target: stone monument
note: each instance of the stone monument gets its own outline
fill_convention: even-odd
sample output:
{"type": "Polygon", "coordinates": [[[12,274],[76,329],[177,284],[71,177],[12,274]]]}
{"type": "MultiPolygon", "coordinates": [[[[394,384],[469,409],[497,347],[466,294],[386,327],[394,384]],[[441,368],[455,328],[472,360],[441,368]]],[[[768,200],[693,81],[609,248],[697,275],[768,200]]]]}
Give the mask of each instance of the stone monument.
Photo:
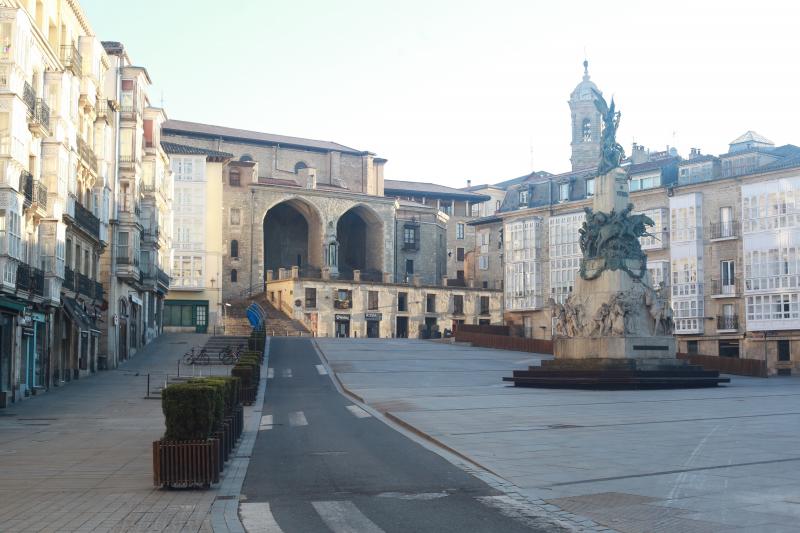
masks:
{"type": "Polygon", "coordinates": [[[580,245],[583,255],[573,291],[563,305],[550,299],[549,304],[554,320],[554,361],[544,361],[541,367],[530,367],[528,371],[514,371],[514,377],[503,379],[519,386],[585,387],[683,387],[714,386],[730,379],[720,377],[717,371],[707,371],[676,358],[672,313],[666,299],[653,286],[647,270],[647,256],[641,249],[639,238],[646,235],[654,222],[643,214],[631,214],[634,206],[630,203],[627,172],[619,166],[625,154],[615,138],[621,114],[615,108],[613,97],[609,107],[600,93],[595,92],[595,103],[604,123],[601,141],[601,154],[592,208],[585,208],[586,218],[580,231],[580,245]]]}

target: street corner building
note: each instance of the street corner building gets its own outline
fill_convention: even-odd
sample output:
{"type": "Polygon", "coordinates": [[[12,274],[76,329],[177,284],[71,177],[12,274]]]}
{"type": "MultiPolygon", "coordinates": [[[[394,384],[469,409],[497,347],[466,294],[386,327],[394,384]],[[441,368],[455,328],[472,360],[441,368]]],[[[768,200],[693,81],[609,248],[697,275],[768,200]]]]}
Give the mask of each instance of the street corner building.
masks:
{"type": "Polygon", "coordinates": [[[313,335],[349,337],[434,337],[463,323],[501,322],[501,291],[495,287],[474,287],[464,274],[467,229],[464,220],[473,216],[473,205],[489,201],[491,196],[432,184],[383,180],[385,160],[370,152],[327,141],[291,137],[170,119],[163,126],[163,145],[170,151],[176,186],[175,236],[170,293],[166,301],[166,327],[177,330],[203,330],[226,325],[226,303],[239,307],[250,297],[263,296],[264,303],[303,323],[313,335]],[[212,213],[201,221],[198,212],[212,213]]]}
{"type": "Polygon", "coordinates": [[[117,364],[161,332],[161,304],[170,282],[161,265],[168,265],[171,251],[171,176],[168,158],[159,143],[160,125],[166,117],[163,111],[150,106],[146,92],[150,81],[145,68],[132,65],[122,43],[99,41],[78,2],[63,0],[47,2],[20,2],[11,0],[0,4],[0,183],[0,402],[2,406],[117,364]]]}

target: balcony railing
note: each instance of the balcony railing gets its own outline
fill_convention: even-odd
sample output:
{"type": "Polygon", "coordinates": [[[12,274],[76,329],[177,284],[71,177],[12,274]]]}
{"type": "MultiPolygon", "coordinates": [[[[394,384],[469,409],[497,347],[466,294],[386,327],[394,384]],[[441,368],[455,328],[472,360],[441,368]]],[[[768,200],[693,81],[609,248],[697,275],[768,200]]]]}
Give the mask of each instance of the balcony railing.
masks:
{"type": "Polygon", "coordinates": [[[731,280],[726,280],[723,284],[723,280],[713,279],[711,281],[711,296],[721,297],[730,296],[732,297],[739,293],[739,279],[731,280]]]}
{"type": "Polygon", "coordinates": [[[90,168],[96,172],[98,171],[98,167],[97,158],[90,146],[80,137],[76,137],[78,151],[81,158],[87,163],[90,168]]]}
{"type": "Polygon", "coordinates": [[[121,256],[116,256],[116,263],[119,265],[132,265],[139,268],[139,257],[121,256]]]}
{"type": "Polygon", "coordinates": [[[26,81],[23,88],[23,95],[22,99],[28,108],[29,115],[35,113],[36,95],[35,91],[30,84],[26,81]]]}
{"type": "Polygon", "coordinates": [[[75,291],[74,272],[70,267],[65,267],[64,280],[62,284],[63,288],[71,291],[75,291]]]}
{"type": "Polygon", "coordinates": [[[108,113],[108,100],[104,98],[98,98],[96,102],[95,109],[96,115],[97,117],[106,116],[108,113]]]}
{"type": "Polygon", "coordinates": [[[419,249],[419,243],[417,242],[404,242],[402,248],[403,251],[418,251],[419,249]]]}
{"type": "Polygon", "coordinates": [[[88,277],[80,273],[75,273],[77,280],[77,292],[93,299],[94,295],[94,282],[88,277]]]}
{"type": "Polygon", "coordinates": [[[710,227],[710,240],[722,239],[735,238],[740,236],[740,225],[739,221],[732,220],[730,221],[711,223],[710,227]]]}
{"type": "Polygon", "coordinates": [[[151,240],[155,241],[159,238],[160,232],[158,229],[146,229],[141,232],[141,240],[151,240]]]}
{"type": "Polygon", "coordinates": [[[47,103],[41,98],[35,98],[34,94],[33,105],[29,106],[28,115],[28,119],[31,131],[36,131],[36,127],[42,127],[45,131],[40,131],[40,133],[45,133],[50,131],[50,109],[47,103]]]}
{"type": "Polygon", "coordinates": [[[335,300],[334,301],[334,308],[337,309],[351,309],[352,307],[352,301],[350,300],[341,300],[337,299],[335,300]]]}
{"type": "Polygon", "coordinates": [[[31,273],[30,266],[23,263],[17,264],[16,281],[16,286],[17,290],[29,291],[31,287],[31,273]]]}
{"type": "Polygon", "coordinates": [[[29,207],[33,201],[33,195],[34,183],[33,177],[31,173],[27,171],[22,171],[20,175],[20,191],[23,192],[24,198],[24,203],[25,207],[29,207]]]}
{"type": "Polygon", "coordinates": [[[103,300],[104,298],[104,292],[103,287],[101,283],[95,281],[94,284],[94,299],[97,300],[103,300]]]}
{"type": "Polygon", "coordinates": [[[738,315],[722,315],[717,317],[717,330],[738,330],[738,315]]]}
{"type": "Polygon", "coordinates": [[[48,190],[46,186],[40,181],[36,180],[34,183],[34,190],[33,197],[35,201],[42,209],[46,210],[48,202],[48,190]]]}
{"type": "Polygon", "coordinates": [[[74,45],[62,45],[60,49],[60,59],[66,69],[71,70],[75,76],[81,77],[82,71],[82,57],[74,45]]]}
{"type": "Polygon", "coordinates": [[[169,275],[164,271],[160,268],[158,268],[157,271],[157,281],[163,285],[168,287],[170,284],[171,280],[169,275]]]}
{"type": "Polygon", "coordinates": [[[93,213],[78,202],[75,202],[75,219],[79,226],[81,226],[85,231],[99,240],[100,221],[93,213]]]}
{"type": "Polygon", "coordinates": [[[44,296],[44,285],[45,287],[44,272],[36,267],[31,267],[30,271],[31,275],[31,292],[36,295],[40,296],[44,296]]]}

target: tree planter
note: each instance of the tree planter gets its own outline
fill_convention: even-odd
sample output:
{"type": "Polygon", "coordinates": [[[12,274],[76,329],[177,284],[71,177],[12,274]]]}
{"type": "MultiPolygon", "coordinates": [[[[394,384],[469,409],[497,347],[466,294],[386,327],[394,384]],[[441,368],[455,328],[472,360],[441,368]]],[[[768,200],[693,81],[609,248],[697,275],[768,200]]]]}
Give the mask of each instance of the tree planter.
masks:
{"type": "Polygon", "coordinates": [[[242,385],[240,388],[240,402],[244,405],[252,405],[255,401],[257,393],[257,388],[254,386],[248,386],[242,385]]]}
{"type": "Polygon", "coordinates": [[[154,483],[155,487],[193,487],[210,488],[212,483],[218,483],[221,470],[220,455],[220,441],[214,438],[203,440],[181,441],[169,441],[161,440],[153,442],[153,463],[154,483]]]}

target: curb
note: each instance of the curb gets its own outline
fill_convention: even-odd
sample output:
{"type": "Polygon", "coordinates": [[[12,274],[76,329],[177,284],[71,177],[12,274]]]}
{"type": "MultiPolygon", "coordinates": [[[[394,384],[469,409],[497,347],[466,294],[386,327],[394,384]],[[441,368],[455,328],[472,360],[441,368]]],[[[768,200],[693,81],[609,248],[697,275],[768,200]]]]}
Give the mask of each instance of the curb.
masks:
{"type": "Polygon", "coordinates": [[[229,472],[225,476],[221,483],[209,513],[212,528],[215,533],[245,533],[245,529],[239,517],[239,506],[242,488],[247,472],[254,445],[256,440],[265,398],[267,383],[266,370],[269,360],[270,337],[267,337],[265,343],[265,353],[256,401],[246,416],[246,422],[241,441],[235,455],[228,464],[229,472]]]}

